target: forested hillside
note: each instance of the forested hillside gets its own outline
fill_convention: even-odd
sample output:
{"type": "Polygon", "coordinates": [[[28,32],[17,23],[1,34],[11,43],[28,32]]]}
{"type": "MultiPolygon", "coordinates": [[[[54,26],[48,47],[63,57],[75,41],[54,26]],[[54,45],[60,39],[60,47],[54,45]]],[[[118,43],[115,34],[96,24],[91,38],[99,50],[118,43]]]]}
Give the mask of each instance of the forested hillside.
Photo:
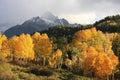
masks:
{"type": "Polygon", "coordinates": [[[111,16],[105,17],[105,18],[101,20],[96,22],[94,25],[95,27],[96,25],[96,28],[104,32],[120,32],[120,15],[113,15],[115,16],[111,16]]]}
{"type": "Polygon", "coordinates": [[[120,80],[120,0],[0,0],[0,58],[0,80],[120,80]]]}
{"type": "MultiPolygon", "coordinates": [[[[36,32],[32,35],[28,34],[22,34],[18,36],[14,36],[8,39],[5,35],[1,34],[0,43],[1,48],[0,46],[1,54],[0,59],[1,65],[4,61],[4,63],[9,63],[13,65],[10,65],[16,68],[18,64],[19,68],[18,69],[22,68],[21,74],[18,73],[14,74],[16,70],[12,71],[10,67],[10,72],[2,74],[3,76],[0,77],[2,79],[6,78],[7,74],[11,79],[12,80],[13,78],[18,79],[22,79],[27,78],[29,77],[23,77],[23,74],[28,75],[32,74],[32,78],[34,79],[34,78],[39,80],[46,79],[44,76],[52,76],[57,79],[66,79],[68,80],[68,76],[73,75],[75,76],[71,76],[71,80],[74,79],[80,80],[85,77],[86,75],[88,78],[88,80],[93,79],[98,79],[96,80],[103,79],[101,80],[108,79],[116,79],[116,80],[120,77],[118,75],[119,67],[119,53],[114,51],[116,51],[116,48],[118,52],[119,45],[116,44],[116,42],[119,42],[118,33],[104,33],[100,30],[96,30],[96,28],[85,27],[67,28],[69,27],[56,26],[58,27],[51,28],[47,31],[40,32],[36,32]],[[13,76],[11,77],[9,76],[12,72],[13,76]],[[79,77],[76,75],[83,76],[85,76],[83,77],[79,77]],[[60,74],[59,71],[63,71],[60,74]],[[55,77],[56,74],[59,77],[55,77]],[[89,29],[84,29],[86,28],[91,28],[89,29]],[[67,70],[67,73],[64,71],[67,70]],[[55,71],[58,70],[57,72],[55,71]]],[[[4,69],[3,70],[3,71],[7,69],[8,68],[4,69]]],[[[7,65],[9,64],[4,64],[7,65]]]]}
{"type": "Polygon", "coordinates": [[[9,38],[4,35],[5,34],[0,34],[0,76],[0,80],[18,80],[22,79],[27,80],[94,80],[92,79],[99,80],[119,80],[120,78],[120,47],[119,20],[120,16],[116,14],[116,16],[107,17],[104,19],[97,22],[93,25],[86,25],[78,27],[57,26],[51,27],[46,30],[35,32],[32,34],[27,34],[23,33],[19,35],[13,35],[15,36],[9,38]]]}

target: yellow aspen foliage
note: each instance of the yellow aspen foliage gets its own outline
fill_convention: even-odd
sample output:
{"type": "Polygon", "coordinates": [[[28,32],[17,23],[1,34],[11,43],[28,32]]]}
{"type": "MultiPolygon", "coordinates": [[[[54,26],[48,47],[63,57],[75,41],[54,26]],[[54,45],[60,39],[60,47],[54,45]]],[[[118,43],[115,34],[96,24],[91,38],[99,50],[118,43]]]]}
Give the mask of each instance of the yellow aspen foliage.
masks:
{"type": "Polygon", "coordinates": [[[103,42],[104,41],[106,37],[105,36],[103,32],[98,30],[97,33],[98,39],[100,43],[100,41],[103,42]]]}
{"type": "MultiPolygon", "coordinates": [[[[96,28],[90,28],[92,29],[88,29],[76,32],[73,37],[73,43],[75,46],[76,47],[80,46],[79,45],[80,43],[84,43],[85,44],[86,42],[87,46],[91,46],[95,47],[97,45],[101,45],[102,46],[105,39],[105,35],[100,31],[97,31],[96,28]]],[[[78,49],[79,49],[80,48],[78,48],[78,49]]]]}
{"type": "Polygon", "coordinates": [[[58,57],[56,58],[62,58],[62,51],[60,49],[56,49],[58,50],[53,54],[56,56],[58,57]]]}
{"type": "Polygon", "coordinates": [[[92,28],[90,29],[91,31],[93,36],[96,36],[97,34],[96,28],[92,28]]]}
{"type": "Polygon", "coordinates": [[[50,40],[47,34],[46,33],[39,35],[41,34],[37,32],[33,34],[32,37],[34,45],[35,54],[35,58],[39,60],[41,58],[43,58],[43,65],[45,65],[45,61],[47,61],[45,59],[49,56],[52,51],[52,45],[50,40]]]}
{"type": "Polygon", "coordinates": [[[25,56],[27,57],[27,58],[31,60],[35,59],[34,58],[34,48],[33,50],[34,47],[32,39],[30,35],[28,34],[27,34],[23,37],[26,37],[25,40],[24,48],[26,48],[24,52],[29,54],[25,56]]]}
{"type": "Polygon", "coordinates": [[[89,53],[96,54],[97,52],[95,48],[94,47],[90,47],[87,49],[87,53],[89,53]]]}
{"type": "MultiPolygon", "coordinates": [[[[98,52],[102,52],[103,54],[103,52],[109,55],[113,54],[113,52],[111,48],[112,48],[111,36],[110,34],[110,38],[108,34],[104,34],[104,33],[98,30],[97,32],[96,28],[90,28],[92,29],[88,29],[76,32],[74,36],[73,37],[73,42],[72,42],[74,46],[75,47],[76,47],[79,52],[82,53],[88,50],[86,49],[91,46],[95,48],[98,52]]],[[[113,34],[112,35],[113,37],[113,34]]]]}
{"type": "Polygon", "coordinates": [[[104,53],[98,53],[98,56],[96,58],[95,65],[94,63],[95,75],[98,77],[106,77],[108,75],[112,74],[113,68],[112,62],[108,55],[104,53]]]}
{"type": "Polygon", "coordinates": [[[2,46],[2,42],[8,39],[7,38],[5,35],[0,34],[0,49],[2,46]]]}
{"type": "Polygon", "coordinates": [[[56,67],[56,63],[57,63],[55,59],[55,56],[51,55],[53,56],[49,57],[49,61],[48,59],[49,63],[49,65],[52,67],[56,67]]]}
{"type": "Polygon", "coordinates": [[[72,69],[72,60],[71,60],[68,58],[65,59],[65,65],[69,68],[67,69],[72,69]]]}
{"type": "Polygon", "coordinates": [[[102,78],[107,76],[108,75],[112,74],[116,68],[116,67],[118,64],[118,59],[114,54],[112,48],[112,44],[113,38],[118,34],[114,33],[116,34],[105,34],[102,32],[98,30],[95,29],[97,28],[93,28],[89,29],[83,30],[77,32],[74,34],[72,44],[73,50],[73,52],[75,48],[77,53],[76,56],[78,56],[78,58],[74,64],[77,63],[78,65],[80,64],[83,66],[81,67],[84,71],[84,74],[95,74],[97,78],[98,77],[102,77],[102,78]]]}
{"type": "Polygon", "coordinates": [[[24,35],[26,34],[21,34],[19,37],[15,36],[10,39],[11,46],[11,50],[13,51],[11,51],[14,57],[21,58],[30,59],[34,59],[34,55],[33,46],[33,42],[31,36],[28,34],[24,35]]]}
{"type": "Polygon", "coordinates": [[[113,41],[113,39],[119,34],[117,33],[107,33],[104,35],[109,36],[107,37],[111,40],[109,41],[113,41]]]}
{"type": "Polygon", "coordinates": [[[50,54],[52,50],[52,46],[49,38],[47,35],[48,34],[44,34],[40,35],[41,34],[37,32],[33,34],[32,37],[34,45],[34,49],[35,51],[36,57],[39,57],[43,55],[45,56],[50,54]]]}
{"type": "Polygon", "coordinates": [[[9,42],[6,36],[1,34],[0,35],[0,57],[5,59],[6,57],[10,55],[10,51],[9,42]]]}
{"type": "Polygon", "coordinates": [[[94,72],[94,64],[96,59],[97,53],[97,52],[94,47],[90,47],[89,49],[88,47],[87,54],[86,52],[82,65],[83,63],[83,66],[84,74],[88,74],[94,72]]]}
{"type": "Polygon", "coordinates": [[[101,53],[97,51],[94,47],[90,47],[85,55],[87,57],[84,57],[83,64],[82,62],[83,66],[84,74],[92,74],[93,73],[97,76],[95,77],[104,78],[108,75],[112,74],[112,73],[116,68],[116,67],[118,64],[118,58],[114,55],[110,56],[112,57],[109,56],[105,53],[101,53]]]}
{"type": "Polygon", "coordinates": [[[35,32],[32,36],[32,38],[36,40],[36,41],[39,40],[40,35],[41,36],[39,32],[35,32]]]}
{"type": "Polygon", "coordinates": [[[2,46],[0,50],[0,53],[3,53],[5,56],[6,57],[10,55],[10,49],[9,42],[10,41],[7,40],[3,41],[2,46]]]}
{"type": "Polygon", "coordinates": [[[15,51],[15,46],[19,38],[18,36],[13,36],[13,37],[9,39],[10,48],[10,52],[13,57],[12,53],[13,55],[15,51]]]}
{"type": "Polygon", "coordinates": [[[97,44],[97,46],[96,44],[94,48],[96,49],[96,51],[100,52],[104,52],[104,50],[103,45],[97,44]]]}
{"type": "Polygon", "coordinates": [[[119,61],[117,56],[113,54],[110,56],[111,61],[112,59],[112,63],[114,70],[116,70],[116,66],[117,66],[119,62],[117,61],[119,61]]]}
{"type": "Polygon", "coordinates": [[[62,51],[59,49],[55,51],[49,59],[49,62],[50,66],[55,67],[56,67],[60,68],[62,64],[62,51]]]}
{"type": "Polygon", "coordinates": [[[34,45],[35,57],[35,58],[39,58],[41,56],[40,52],[41,53],[39,49],[40,48],[40,44],[39,46],[41,36],[39,32],[35,32],[32,36],[33,41],[34,45]]]}
{"type": "Polygon", "coordinates": [[[42,34],[40,39],[40,43],[38,43],[39,45],[39,50],[41,55],[47,56],[51,53],[52,49],[52,45],[48,36],[46,35],[48,34],[42,34]]]}
{"type": "Polygon", "coordinates": [[[74,41],[78,41],[85,42],[91,40],[92,34],[92,32],[88,29],[86,30],[79,31],[74,34],[73,39],[74,41]]]}
{"type": "Polygon", "coordinates": [[[74,44],[80,52],[86,51],[86,50],[88,47],[87,43],[83,42],[83,43],[78,41],[77,40],[75,44],[74,44]]]}

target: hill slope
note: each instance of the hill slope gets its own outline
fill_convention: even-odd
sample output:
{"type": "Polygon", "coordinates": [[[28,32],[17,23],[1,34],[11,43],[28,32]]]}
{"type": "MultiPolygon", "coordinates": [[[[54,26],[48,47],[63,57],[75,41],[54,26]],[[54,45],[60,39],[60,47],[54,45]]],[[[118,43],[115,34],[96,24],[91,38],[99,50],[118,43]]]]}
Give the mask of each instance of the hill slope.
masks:
{"type": "Polygon", "coordinates": [[[95,23],[94,26],[96,26],[96,28],[104,32],[120,32],[120,15],[116,15],[114,16],[110,16],[106,17],[103,19],[95,23]]]}

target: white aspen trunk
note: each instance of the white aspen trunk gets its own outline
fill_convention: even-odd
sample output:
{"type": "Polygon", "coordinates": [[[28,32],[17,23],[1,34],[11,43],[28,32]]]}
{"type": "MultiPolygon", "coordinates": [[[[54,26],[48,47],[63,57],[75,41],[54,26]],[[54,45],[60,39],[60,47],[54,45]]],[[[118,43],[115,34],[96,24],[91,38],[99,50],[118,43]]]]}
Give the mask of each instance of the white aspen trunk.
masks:
{"type": "Polygon", "coordinates": [[[46,64],[45,62],[46,60],[46,59],[43,55],[43,66],[47,65],[46,64]]]}
{"type": "Polygon", "coordinates": [[[109,76],[107,74],[107,80],[109,80],[109,76]]]}

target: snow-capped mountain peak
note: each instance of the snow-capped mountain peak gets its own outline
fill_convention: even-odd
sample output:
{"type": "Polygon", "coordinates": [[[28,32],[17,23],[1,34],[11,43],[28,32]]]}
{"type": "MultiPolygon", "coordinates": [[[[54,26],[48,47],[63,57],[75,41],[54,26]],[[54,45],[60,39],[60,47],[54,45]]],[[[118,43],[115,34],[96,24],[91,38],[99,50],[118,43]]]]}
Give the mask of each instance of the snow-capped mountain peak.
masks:
{"type": "Polygon", "coordinates": [[[55,16],[50,12],[48,12],[44,13],[41,17],[43,19],[53,21],[55,21],[59,18],[55,16]]]}
{"type": "Polygon", "coordinates": [[[40,17],[38,15],[37,17],[33,17],[32,20],[32,22],[39,22],[40,21],[40,17]]]}
{"type": "MultiPolygon", "coordinates": [[[[22,33],[30,33],[31,34],[37,31],[45,30],[49,28],[49,27],[58,26],[56,25],[69,26],[67,27],[73,26],[74,28],[74,24],[71,24],[65,19],[64,18],[60,19],[52,14],[53,13],[48,12],[46,13],[40,17],[39,16],[31,18],[31,19],[25,21],[23,24],[14,26],[5,31],[4,34],[8,36],[9,37],[13,36],[14,35],[18,35],[22,33]]],[[[76,25],[81,26],[79,24],[76,25]]]]}

